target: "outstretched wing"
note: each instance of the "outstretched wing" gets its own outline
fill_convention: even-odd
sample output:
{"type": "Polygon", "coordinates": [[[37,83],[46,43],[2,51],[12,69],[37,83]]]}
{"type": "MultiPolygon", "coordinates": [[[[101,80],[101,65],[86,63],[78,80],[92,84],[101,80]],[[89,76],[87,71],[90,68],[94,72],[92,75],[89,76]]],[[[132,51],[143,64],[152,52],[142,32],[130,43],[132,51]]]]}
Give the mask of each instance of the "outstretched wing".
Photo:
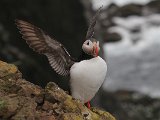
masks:
{"type": "Polygon", "coordinates": [[[62,44],[57,41],[53,39],[48,35],[41,29],[25,21],[20,20],[16,20],[16,24],[22,35],[23,39],[25,39],[28,45],[35,51],[41,54],[43,54],[47,56],[50,64],[55,71],[59,74],[65,76],[69,74],[70,68],[74,63],[74,61],[71,57],[70,55],[62,44]]]}
{"type": "Polygon", "coordinates": [[[102,7],[100,7],[97,11],[95,15],[93,17],[90,22],[89,28],[88,28],[86,36],[86,40],[92,38],[94,34],[94,28],[96,24],[98,16],[100,12],[102,7]]]}

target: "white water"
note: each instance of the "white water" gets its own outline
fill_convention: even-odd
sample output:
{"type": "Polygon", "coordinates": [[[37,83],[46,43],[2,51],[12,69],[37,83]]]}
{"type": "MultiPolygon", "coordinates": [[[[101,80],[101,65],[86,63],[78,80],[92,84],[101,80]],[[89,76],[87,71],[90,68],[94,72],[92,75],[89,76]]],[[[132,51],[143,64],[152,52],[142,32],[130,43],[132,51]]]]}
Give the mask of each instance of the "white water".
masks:
{"type": "Polygon", "coordinates": [[[146,4],[152,0],[91,0],[93,4],[93,8],[96,9],[97,9],[102,6],[106,7],[112,3],[114,3],[119,6],[123,6],[131,3],[140,4],[146,4]]]}
{"type": "MultiPolygon", "coordinates": [[[[109,29],[110,32],[115,32],[119,33],[122,37],[122,39],[120,42],[107,44],[104,45],[105,54],[107,59],[108,65],[108,73],[106,81],[104,82],[103,89],[113,91],[122,89],[129,90],[135,90],[149,95],[153,97],[160,97],[160,14],[153,14],[153,15],[142,17],[135,16],[131,16],[127,18],[120,18],[118,17],[114,18],[115,26],[109,29]],[[136,29],[137,30],[139,31],[136,32],[131,32],[136,29]]],[[[97,9],[103,5],[104,7],[103,8],[108,6],[112,3],[114,3],[119,6],[123,6],[127,4],[133,3],[138,4],[146,4],[153,0],[92,0],[94,10],[95,9],[97,9]]]]}
{"type": "Polygon", "coordinates": [[[147,16],[145,17],[141,17],[133,16],[126,18],[115,18],[114,21],[117,25],[117,26],[110,28],[109,32],[115,32],[119,33],[122,37],[122,41],[115,43],[105,44],[104,47],[106,53],[108,64],[108,74],[107,79],[102,87],[107,90],[113,90],[111,91],[122,89],[130,90],[134,90],[147,94],[151,95],[153,97],[159,97],[160,95],[160,15],[156,14],[154,15],[147,16]],[[139,31],[134,33],[130,31],[134,30],[132,29],[139,29],[139,31]]]}

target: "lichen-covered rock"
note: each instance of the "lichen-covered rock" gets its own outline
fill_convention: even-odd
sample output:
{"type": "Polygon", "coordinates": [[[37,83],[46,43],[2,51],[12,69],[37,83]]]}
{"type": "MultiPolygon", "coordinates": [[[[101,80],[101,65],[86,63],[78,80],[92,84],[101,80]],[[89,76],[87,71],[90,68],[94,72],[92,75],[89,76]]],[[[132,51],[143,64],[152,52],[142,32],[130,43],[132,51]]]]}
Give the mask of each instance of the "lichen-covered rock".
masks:
{"type": "Polygon", "coordinates": [[[23,79],[22,78],[21,74],[18,70],[16,66],[0,61],[0,119],[9,119],[18,120],[22,119],[27,120],[31,119],[32,120],[38,119],[39,120],[115,120],[115,119],[112,115],[107,112],[99,110],[95,108],[89,109],[85,106],[78,100],[73,99],[73,98],[60,88],[54,83],[52,82],[48,83],[44,90],[42,88],[27,81],[23,79]]]}

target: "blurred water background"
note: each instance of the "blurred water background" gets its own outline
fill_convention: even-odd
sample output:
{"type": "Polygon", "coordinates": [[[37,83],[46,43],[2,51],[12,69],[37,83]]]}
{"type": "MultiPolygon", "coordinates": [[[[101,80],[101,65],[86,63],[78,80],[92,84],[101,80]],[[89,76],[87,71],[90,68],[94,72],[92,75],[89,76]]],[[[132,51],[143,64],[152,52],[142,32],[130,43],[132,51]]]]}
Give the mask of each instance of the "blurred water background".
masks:
{"type": "Polygon", "coordinates": [[[101,89],[92,102],[92,105],[107,110],[116,116],[117,120],[160,120],[160,63],[160,0],[72,0],[68,1],[56,0],[11,0],[0,0],[0,59],[17,65],[22,73],[24,78],[43,87],[45,86],[47,82],[52,81],[56,82],[59,86],[66,90],[69,89],[68,82],[64,77],[59,76],[52,70],[47,61],[46,57],[39,55],[32,51],[21,37],[13,21],[17,18],[28,21],[43,29],[50,35],[65,45],[70,54],[74,57],[78,57],[80,54],[81,46],[84,40],[90,18],[94,15],[97,9],[103,5],[103,8],[99,17],[95,30],[95,36],[101,43],[103,47],[103,51],[101,54],[106,60],[108,64],[108,73],[105,81],[101,89]]]}

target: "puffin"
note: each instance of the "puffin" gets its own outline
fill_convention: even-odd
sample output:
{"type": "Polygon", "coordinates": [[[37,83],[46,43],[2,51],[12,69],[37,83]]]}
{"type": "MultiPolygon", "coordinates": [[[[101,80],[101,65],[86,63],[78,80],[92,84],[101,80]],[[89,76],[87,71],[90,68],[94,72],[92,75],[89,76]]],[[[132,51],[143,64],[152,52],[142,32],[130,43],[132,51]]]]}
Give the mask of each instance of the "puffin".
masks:
{"type": "Polygon", "coordinates": [[[70,78],[70,82],[69,80],[70,86],[71,96],[75,99],[79,100],[89,108],[90,108],[90,102],[91,100],[95,95],[96,94],[103,83],[105,79],[107,71],[107,65],[106,61],[99,56],[100,47],[99,45],[99,41],[98,41],[93,37],[94,33],[94,28],[96,24],[98,14],[99,14],[100,10],[99,9],[93,17],[89,25],[85,40],[83,44],[82,45],[82,53],[79,58],[76,59],[72,57],[64,46],[64,45],[48,35],[48,34],[41,29],[30,23],[23,20],[16,19],[15,22],[19,31],[22,35],[22,38],[27,41],[26,42],[34,51],[44,55],[48,58],[49,63],[55,72],[60,75],[65,76],[69,76],[70,78]]]}

